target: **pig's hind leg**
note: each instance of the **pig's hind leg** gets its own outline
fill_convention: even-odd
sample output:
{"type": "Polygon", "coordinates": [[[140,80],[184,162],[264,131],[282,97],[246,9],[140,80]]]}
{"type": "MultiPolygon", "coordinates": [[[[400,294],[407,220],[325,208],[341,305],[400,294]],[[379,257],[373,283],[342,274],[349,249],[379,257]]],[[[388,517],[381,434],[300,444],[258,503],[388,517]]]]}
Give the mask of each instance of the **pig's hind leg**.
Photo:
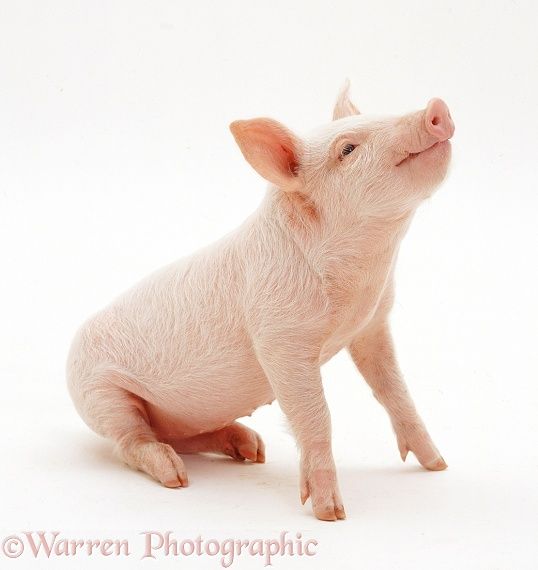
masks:
{"type": "Polygon", "coordinates": [[[384,322],[376,326],[353,341],[349,347],[350,353],[357,367],[371,388],[376,399],[382,404],[389,414],[393,428],[395,432],[401,457],[405,461],[408,451],[413,452],[422,466],[429,470],[436,471],[446,469],[447,465],[433,442],[415,407],[397,364],[388,324],[384,322]]]}
{"type": "Polygon", "coordinates": [[[142,399],[122,386],[130,381],[114,373],[109,373],[81,382],[70,382],[70,391],[78,411],[84,420],[96,433],[114,441],[121,457],[131,467],[146,473],[167,487],[179,487],[188,485],[187,473],[183,462],[171,446],[158,440],[150,425],[148,416],[142,399]]]}
{"type": "Polygon", "coordinates": [[[253,462],[265,463],[265,446],[260,436],[253,430],[237,422],[233,423],[225,427],[215,431],[200,434],[192,437],[180,439],[170,439],[169,442],[174,449],[179,453],[192,453],[205,452],[222,453],[229,456],[238,461],[243,461],[247,459],[253,462]]]}

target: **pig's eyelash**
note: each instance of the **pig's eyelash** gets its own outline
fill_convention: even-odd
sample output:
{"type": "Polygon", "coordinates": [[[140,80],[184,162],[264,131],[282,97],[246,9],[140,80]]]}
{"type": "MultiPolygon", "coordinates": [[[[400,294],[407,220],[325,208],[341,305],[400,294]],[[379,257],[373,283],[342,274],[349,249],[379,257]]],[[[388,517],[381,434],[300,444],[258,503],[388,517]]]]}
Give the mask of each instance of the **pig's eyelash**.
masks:
{"type": "Polygon", "coordinates": [[[345,157],[346,156],[352,152],[356,147],[357,146],[350,143],[348,143],[342,148],[341,153],[341,158],[345,157]]]}

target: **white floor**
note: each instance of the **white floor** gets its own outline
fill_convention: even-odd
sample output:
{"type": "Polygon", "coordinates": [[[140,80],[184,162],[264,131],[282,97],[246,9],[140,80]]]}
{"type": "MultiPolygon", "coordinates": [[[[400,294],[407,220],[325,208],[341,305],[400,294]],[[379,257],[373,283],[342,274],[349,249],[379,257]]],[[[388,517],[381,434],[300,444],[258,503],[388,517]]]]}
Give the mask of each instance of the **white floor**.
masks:
{"type": "MultiPolygon", "coordinates": [[[[404,30],[423,30],[417,5],[407,14],[383,14],[383,8],[370,8],[366,17],[387,22],[395,34],[380,53],[361,55],[350,21],[360,13],[329,16],[344,29],[320,42],[301,68],[289,62],[280,70],[285,50],[280,43],[271,52],[255,27],[215,40],[216,29],[235,20],[232,13],[201,14],[203,2],[186,15],[170,7],[154,13],[139,5],[126,21],[119,7],[102,19],[98,9],[47,11],[22,2],[0,22],[2,36],[17,56],[0,55],[7,74],[4,106],[0,110],[0,243],[2,266],[0,284],[0,458],[0,541],[5,552],[18,546],[4,539],[24,531],[59,531],[59,539],[128,539],[130,556],[33,557],[27,538],[22,556],[10,560],[0,551],[0,568],[157,568],[144,554],[144,531],[171,532],[176,540],[272,540],[286,530],[293,539],[315,540],[314,556],[274,556],[274,568],[530,570],[538,566],[538,447],[536,211],[537,197],[535,39],[531,39],[532,7],[492,10],[484,24],[482,11],[436,8],[423,22],[437,22],[441,40],[456,28],[460,44],[437,42],[425,56],[404,30]],[[65,389],[63,364],[73,332],[84,318],[146,273],[210,241],[237,225],[259,202],[265,184],[249,171],[226,128],[232,118],[272,114],[302,129],[328,118],[338,84],[347,73],[352,79],[358,105],[375,113],[423,106],[432,95],[445,96],[456,122],[453,169],[445,185],[419,212],[400,252],[393,326],[401,365],[422,415],[450,468],[436,474],[422,470],[412,455],[402,464],[387,418],[344,353],[339,355],[322,370],[334,425],[334,450],[348,519],[337,523],[320,523],[299,503],[297,451],[276,403],[244,421],[259,431],[267,444],[267,464],[251,465],[213,456],[185,456],[191,487],[169,491],[114,459],[110,445],[90,432],[76,415],[65,389]],[[472,39],[481,24],[488,30],[488,51],[472,39]],[[197,59],[180,60],[187,42],[198,45],[197,59]],[[183,25],[183,17],[207,23],[207,30],[183,25]],[[497,42],[494,31],[507,30],[510,46],[497,42]],[[246,82],[244,66],[255,70],[246,82]],[[285,80],[286,93],[274,83],[285,80]]],[[[221,568],[220,556],[167,557],[162,549],[155,552],[159,568],[221,568]]],[[[233,561],[232,568],[263,568],[266,560],[243,553],[233,561]]],[[[321,33],[327,13],[314,7],[307,34],[321,33]]],[[[375,39],[375,29],[364,24],[365,41],[375,39]]],[[[286,20],[280,23],[290,35],[295,26],[286,20]]],[[[266,14],[268,30],[277,16],[266,14]]]]}

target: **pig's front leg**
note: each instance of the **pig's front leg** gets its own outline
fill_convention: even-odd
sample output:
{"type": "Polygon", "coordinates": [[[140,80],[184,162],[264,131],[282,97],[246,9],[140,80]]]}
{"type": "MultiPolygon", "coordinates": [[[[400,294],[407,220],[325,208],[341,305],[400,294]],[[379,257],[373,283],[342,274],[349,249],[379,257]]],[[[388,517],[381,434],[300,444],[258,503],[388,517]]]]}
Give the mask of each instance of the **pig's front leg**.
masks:
{"type": "Polygon", "coordinates": [[[376,399],[384,406],[388,413],[397,438],[398,445],[401,456],[404,461],[409,450],[413,452],[423,467],[430,470],[441,470],[446,469],[447,465],[434,444],[423,422],[418,414],[399,369],[396,359],[392,340],[387,322],[385,321],[371,327],[367,332],[358,336],[349,346],[349,350],[354,361],[360,372],[371,388],[376,399]]]}
{"type": "Polygon", "coordinates": [[[287,342],[281,338],[276,341],[260,347],[258,353],[259,358],[281,408],[290,423],[299,446],[301,458],[300,477],[300,485],[301,501],[303,505],[310,496],[315,516],[321,520],[332,521],[346,517],[337,482],[336,470],[332,453],[330,414],[324,395],[317,355],[306,357],[308,349],[296,345],[292,351],[283,351],[280,347],[287,342]]]}

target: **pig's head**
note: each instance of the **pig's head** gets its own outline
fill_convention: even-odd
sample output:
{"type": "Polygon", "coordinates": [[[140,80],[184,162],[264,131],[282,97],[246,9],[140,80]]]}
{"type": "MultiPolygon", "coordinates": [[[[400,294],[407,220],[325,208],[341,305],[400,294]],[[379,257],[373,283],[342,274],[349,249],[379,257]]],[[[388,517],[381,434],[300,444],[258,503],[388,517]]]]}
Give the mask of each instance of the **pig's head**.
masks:
{"type": "Polygon", "coordinates": [[[415,209],[421,201],[430,196],[446,175],[450,157],[450,139],[454,132],[454,125],[447,106],[441,99],[431,99],[425,109],[398,117],[374,117],[360,114],[349,98],[349,84],[346,84],[338,97],[333,114],[333,121],[317,129],[305,137],[299,137],[279,122],[268,118],[234,121],[230,128],[245,158],[257,172],[292,200],[305,205],[321,214],[355,214],[359,216],[397,217],[415,209]]]}

